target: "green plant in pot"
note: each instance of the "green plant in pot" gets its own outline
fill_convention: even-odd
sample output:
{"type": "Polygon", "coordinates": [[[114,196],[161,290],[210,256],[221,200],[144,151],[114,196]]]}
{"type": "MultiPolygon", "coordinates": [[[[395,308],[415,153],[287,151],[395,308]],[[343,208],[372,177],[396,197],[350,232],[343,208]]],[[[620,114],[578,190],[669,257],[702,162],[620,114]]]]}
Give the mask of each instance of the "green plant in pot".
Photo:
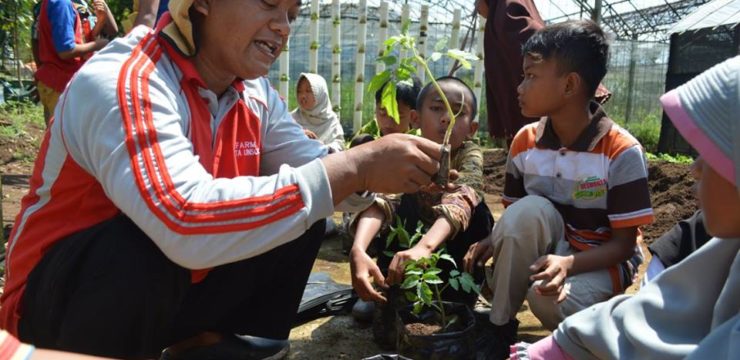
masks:
{"type": "MultiPolygon", "coordinates": [[[[393,296],[402,296],[396,303],[398,310],[393,316],[396,347],[400,354],[415,359],[467,359],[474,355],[474,339],[472,332],[474,328],[474,318],[470,307],[463,303],[444,301],[445,295],[450,295],[452,290],[468,293],[479,293],[479,288],[470,274],[457,270],[454,258],[441,249],[427,257],[412,261],[407,261],[404,266],[404,279],[400,286],[391,288],[393,296]]],[[[391,230],[386,242],[386,247],[391,248],[396,242],[399,248],[412,248],[421,238],[424,232],[424,225],[419,221],[415,227],[407,226],[397,216],[395,226],[391,226],[391,230]]],[[[382,254],[391,258],[395,253],[387,251],[382,254]]]]}
{"type": "Polygon", "coordinates": [[[447,98],[437,82],[428,65],[428,61],[436,61],[445,56],[457,61],[464,69],[471,69],[470,61],[479,59],[474,55],[457,49],[450,49],[443,51],[447,43],[447,39],[440,40],[435,46],[434,51],[428,59],[421,56],[416,49],[416,39],[408,34],[409,22],[405,22],[402,27],[401,35],[391,37],[384,42],[385,49],[376,61],[385,63],[386,69],[373,77],[368,87],[368,93],[374,93],[382,88],[381,99],[381,105],[396,122],[400,124],[400,119],[396,97],[396,86],[384,86],[388,84],[395,84],[402,81],[410,81],[413,75],[421,70],[429,77],[445,106],[451,120],[447,128],[441,150],[440,168],[434,179],[436,184],[443,187],[449,183],[449,177],[451,150],[449,140],[456,121],[456,116],[447,98]]]}

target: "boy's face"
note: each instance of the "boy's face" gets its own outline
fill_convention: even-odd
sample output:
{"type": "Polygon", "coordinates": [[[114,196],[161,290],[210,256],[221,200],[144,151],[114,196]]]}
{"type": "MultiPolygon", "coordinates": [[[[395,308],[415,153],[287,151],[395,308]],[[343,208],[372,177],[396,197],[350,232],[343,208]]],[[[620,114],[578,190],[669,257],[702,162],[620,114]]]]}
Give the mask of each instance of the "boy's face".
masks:
{"type": "Polygon", "coordinates": [[[301,108],[305,110],[309,110],[313,109],[316,105],[316,100],[309,83],[304,77],[300,78],[297,88],[297,100],[301,108]]]}
{"type": "Polygon", "coordinates": [[[386,110],[377,102],[375,106],[375,116],[382,136],[395,133],[406,133],[416,122],[416,111],[406,104],[398,101],[399,121],[398,125],[393,118],[389,116],[386,110]]]}
{"type": "Polygon", "coordinates": [[[701,167],[701,178],[698,179],[699,185],[699,196],[704,214],[706,227],[711,236],[729,238],[740,237],[740,194],[735,186],[720,175],[703,160],[697,158],[697,165],[701,167]]]}
{"type": "MultiPolygon", "coordinates": [[[[467,88],[455,81],[444,81],[439,84],[443,92],[451,105],[452,111],[456,116],[456,122],[450,137],[450,145],[453,150],[459,148],[463,141],[476,131],[478,124],[473,122],[472,116],[472,99],[467,88]]],[[[419,110],[419,120],[422,136],[438,143],[442,144],[447,127],[450,122],[450,118],[447,110],[441,97],[435,89],[431,89],[427,94],[420,105],[419,110]]]]}
{"type": "Polygon", "coordinates": [[[536,60],[530,55],[525,55],[523,62],[523,79],[517,88],[519,104],[523,116],[536,118],[550,115],[560,108],[563,104],[565,100],[564,95],[566,91],[566,76],[560,73],[554,60],[536,60]]]}

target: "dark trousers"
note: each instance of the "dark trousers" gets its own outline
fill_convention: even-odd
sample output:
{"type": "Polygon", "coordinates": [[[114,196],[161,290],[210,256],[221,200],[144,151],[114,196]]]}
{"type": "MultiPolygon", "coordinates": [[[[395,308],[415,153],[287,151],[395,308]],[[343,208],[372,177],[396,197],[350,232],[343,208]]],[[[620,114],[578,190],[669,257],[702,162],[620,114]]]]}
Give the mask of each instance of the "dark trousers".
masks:
{"type": "Polygon", "coordinates": [[[325,221],[318,221],[301,237],[259,256],[214,268],[201,283],[191,284],[190,271],[174,263],[127,217],[119,216],[61,240],[48,251],[29,276],[21,306],[22,315],[19,326],[20,339],[36,346],[119,358],[156,358],[164,347],[206,331],[243,334],[279,339],[287,339],[308,277],[323,237],[325,221]]]}
{"type": "MultiPolygon", "coordinates": [[[[464,231],[460,232],[452,239],[447,240],[444,244],[447,253],[451,255],[455,261],[458,270],[462,272],[463,258],[471,245],[486,238],[490,235],[494,222],[491,212],[482,200],[473,210],[468,228],[464,231]]],[[[415,196],[406,194],[402,196],[400,205],[397,209],[397,214],[404,223],[407,231],[411,236],[415,233],[417,224],[420,219],[418,202],[415,196]]],[[[388,251],[394,253],[405,250],[399,246],[398,240],[394,240],[386,249],[386,238],[378,238],[374,243],[378,251],[378,266],[385,275],[392,259],[383,252],[388,251]]],[[[443,300],[474,304],[477,294],[465,294],[462,290],[458,291],[450,287],[442,293],[443,300]]],[[[439,275],[445,282],[449,277],[449,271],[456,268],[446,260],[440,260],[436,266],[444,271],[439,275]]],[[[476,273],[472,274],[478,284],[483,282],[483,270],[478,267],[476,273]]]]}

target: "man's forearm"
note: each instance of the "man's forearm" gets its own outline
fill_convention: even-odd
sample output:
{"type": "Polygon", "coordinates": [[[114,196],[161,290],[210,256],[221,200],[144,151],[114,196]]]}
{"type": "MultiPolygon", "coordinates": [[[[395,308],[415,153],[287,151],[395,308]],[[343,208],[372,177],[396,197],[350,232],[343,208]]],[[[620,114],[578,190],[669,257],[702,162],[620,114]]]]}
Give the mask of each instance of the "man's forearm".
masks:
{"type": "Polygon", "coordinates": [[[347,197],[356,192],[364,189],[359,182],[360,178],[356,164],[353,161],[350,151],[340,152],[330,154],[323,158],[322,161],[326,170],[331,190],[333,202],[335,206],[343,201],[347,197]]]}

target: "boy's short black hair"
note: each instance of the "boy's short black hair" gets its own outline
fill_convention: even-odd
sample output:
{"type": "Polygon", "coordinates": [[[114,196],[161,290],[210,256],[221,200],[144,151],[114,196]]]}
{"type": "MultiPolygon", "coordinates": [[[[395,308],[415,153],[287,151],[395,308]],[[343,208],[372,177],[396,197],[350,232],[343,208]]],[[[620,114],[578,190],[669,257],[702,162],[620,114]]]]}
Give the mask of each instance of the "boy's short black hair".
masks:
{"type": "Polygon", "coordinates": [[[572,20],[544,27],[533,34],[522,47],[522,54],[540,60],[554,59],[558,67],[563,73],[575,72],[584,80],[588,97],[593,97],[599,84],[607,73],[607,66],[609,47],[605,34],[598,24],[590,20],[572,20]]]}
{"type": "MultiPolygon", "coordinates": [[[[415,111],[417,104],[417,97],[421,88],[421,82],[419,78],[413,75],[410,81],[404,81],[396,83],[396,100],[401,103],[405,104],[415,111]]],[[[380,104],[383,90],[390,82],[386,82],[375,94],[375,98],[376,104],[380,104]]]]}
{"type": "MultiPolygon", "coordinates": [[[[473,91],[468,84],[461,79],[453,76],[444,76],[436,79],[437,83],[440,83],[449,81],[453,81],[463,85],[468,91],[468,95],[471,100],[471,121],[475,121],[477,114],[477,99],[473,91]]],[[[430,90],[436,91],[432,82],[430,82],[424,86],[419,94],[417,101],[417,104],[421,105],[426,97],[430,90]]]]}

